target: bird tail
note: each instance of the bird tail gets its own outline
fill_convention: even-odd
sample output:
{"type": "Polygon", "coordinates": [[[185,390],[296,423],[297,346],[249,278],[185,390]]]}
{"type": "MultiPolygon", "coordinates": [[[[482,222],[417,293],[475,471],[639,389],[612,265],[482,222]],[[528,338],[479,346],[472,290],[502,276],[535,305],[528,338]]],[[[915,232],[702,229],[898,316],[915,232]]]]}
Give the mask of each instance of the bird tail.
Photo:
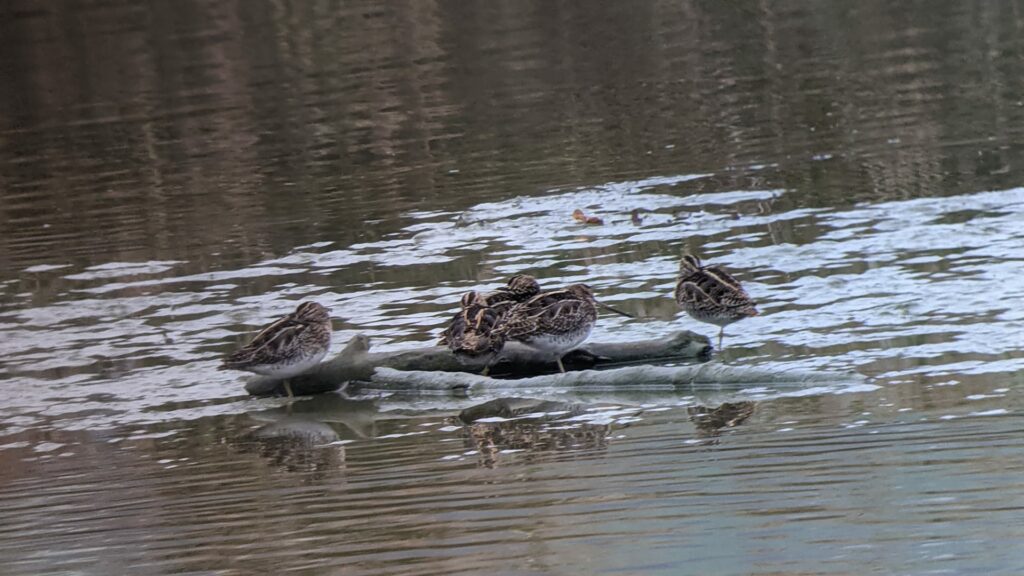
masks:
{"type": "Polygon", "coordinates": [[[221,364],[218,368],[218,370],[231,370],[238,369],[238,366],[246,363],[247,355],[243,354],[238,351],[224,358],[221,364]]]}

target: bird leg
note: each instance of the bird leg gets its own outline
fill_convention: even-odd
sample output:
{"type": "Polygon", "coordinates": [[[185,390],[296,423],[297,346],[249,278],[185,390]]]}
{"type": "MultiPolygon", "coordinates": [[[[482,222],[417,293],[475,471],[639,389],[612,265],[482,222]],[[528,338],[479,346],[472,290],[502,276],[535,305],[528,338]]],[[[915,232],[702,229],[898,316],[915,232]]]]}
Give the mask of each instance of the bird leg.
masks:
{"type": "Polygon", "coordinates": [[[565,373],[566,371],[562,362],[561,357],[557,357],[556,360],[559,369],[561,373],[565,373]]]}
{"type": "Polygon", "coordinates": [[[724,326],[719,328],[721,329],[720,330],[718,338],[718,351],[721,351],[722,346],[722,342],[724,331],[724,326]]]}
{"type": "Polygon", "coordinates": [[[283,385],[287,394],[287,397],[290,399],[294,398],[293,392],[291,387],[290,384],[290,380],[287,379],[283,381],[283,385]]]}
{"type": "Polygon", "coordinates": [[[482,376],[488,376],[491,365],[488,363],[480,374],[482,376]]]}

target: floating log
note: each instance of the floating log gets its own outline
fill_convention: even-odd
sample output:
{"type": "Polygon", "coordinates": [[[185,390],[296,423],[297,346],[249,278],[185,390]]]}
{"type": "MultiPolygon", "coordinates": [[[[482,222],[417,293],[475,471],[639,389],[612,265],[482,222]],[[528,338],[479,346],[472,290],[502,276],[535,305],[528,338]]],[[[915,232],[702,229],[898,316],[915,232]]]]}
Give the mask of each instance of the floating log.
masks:
{"type": "Polygon", "coordinates": [[[500,379],[468,373],[450,373],[398,370],[387,367],[378,367],[371,377],[370,388],[388,390],[447,391],[466,391],[470,392],[548,389],[627,390],[675,390],[682,387],[711,386],[719,387],[764,385],[769,386],[864,382],[863,375],[847,373],[795,371],[772,371],[754,367],[734,366],[718,363],[703,363],[677,366],[638,365],[602,370],[582,370],[515,379],[500,379]]]}
{"type": "MultiPolygon", "coordinates": [[[[299,395],[317,394],[338,390],[347,382],[358,381],[369,382],[378,368],[387,368],[402,371],[463,373],[467,371],[480,372],[484,365],[464,365],[446,348],[437,346],[390,352],[371,353],[369,337],[360,334],[355,336],[335,358],[323,363],[314,370],[291,380],[292,390],[299,395]]],[[[588,343],[582,348],[569,353],[563,361],[567,369],[576,370],[606,365],[656,361],[707,358],[711,349],[708,338],[690,331],[676,331],[662,338],[616,343],[588,343]]],[[[500,374],[511,369],[517,374],[540,374],[554,369],[554,364],[538,357],[527,348],[512,341],[502,351],[502,361],[492,369],[492,373],[500,374]]],[[[245,388],[250,395],[269,395],[282,393],[282,380],[256,375],[249,379],[245,388]]]]}

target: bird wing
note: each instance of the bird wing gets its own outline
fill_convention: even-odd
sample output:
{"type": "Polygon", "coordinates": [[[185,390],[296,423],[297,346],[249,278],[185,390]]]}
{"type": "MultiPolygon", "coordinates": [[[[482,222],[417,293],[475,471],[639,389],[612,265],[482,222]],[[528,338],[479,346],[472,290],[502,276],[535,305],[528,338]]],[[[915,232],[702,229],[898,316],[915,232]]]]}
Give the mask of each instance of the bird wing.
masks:
{"type": "Polygon", "coordinates": [[[679,304],[684,304],[697,305],[714,303],[712,297],[696,282],[683,280],[677,283],[676,292],[676,299],[679,304]]]}
{"type": "Polygon", "coordinates": [[[515,295],[507,288],[499,288],[487,293],[482,296],[483,301],[488,305],[492,306],[501,303],[507,302],[514,303],[515,301],[515,295]]]}
{"type": "Polygon", "coordinates": [[[462,338],[468,324],[467,313],[467,309],[463,309],[454,315],[449,324],[442,333],[440,338],[439,345],[443,345],[451,347],[457,346],[457,344],[462,338]]]}
{"type": "Polygon", "coordinates": [[[445,345],[450,342],[457,332],[461,331],[461,327],[462,315],[461,310],[458,314],[454,315],[440,335],[439,345],[445,345]]]}
{"type": "Polygon", "coordinates": [[[713,305],[733,309],[753,308],[755,303],[735,278],[716,268],[707,268],[703,271],[678,279],[674,296],[679,304],[703,305],[713,305]]]}
{"type": "Polygon", "coordinates": [[[575,325],[574,318],[585,313],[583,301],[573,298],[566,298],[562,295],[556,294],[542,294],[528,301],[513,307],[499,327],[499,333],[509,338],[516,338],[538,332],[557,333],[568,331],[575,325]]]}
{"type": "Polygon", "coordinates": [[[449,326],[442,334],[441,344],[446,345],[454,352],[462,352],[470,354],[480,354],[491,348],[499,346],[493,335],[494,330],[501,320],[503,313],[500,309],[479,304],[475,304],[460,311],[452,320],[449,326]]]}
{"type": "Polygon", "coordinates": [[[737,279],[720,268],[712,266],[708,266],[703,269],[704,275],[708,276],[712,280],[725,287],[729,290],[748,298],[749,296],[737,279]]]}
{"type": "Polygon", "coordinates": [[[271,324],[262,330],[249,344],[227,357],[224,362],[224,366],[228,367],[241,364],[260,364],[262,359],[268,359],[277,357],[280,350],[287,348],[308,328],[308,324],[296,320],[290,315],[271,324]]]}
{"type": "Polygon", "coordinates": [[[554,302],[547,306],[539,312],[539,317],[538,321],[542,330],[552,333],[566,332],[578,327],[578,318],[582,315],[586,315],[588,304],[578,299],[567,299],[554,302]]]}

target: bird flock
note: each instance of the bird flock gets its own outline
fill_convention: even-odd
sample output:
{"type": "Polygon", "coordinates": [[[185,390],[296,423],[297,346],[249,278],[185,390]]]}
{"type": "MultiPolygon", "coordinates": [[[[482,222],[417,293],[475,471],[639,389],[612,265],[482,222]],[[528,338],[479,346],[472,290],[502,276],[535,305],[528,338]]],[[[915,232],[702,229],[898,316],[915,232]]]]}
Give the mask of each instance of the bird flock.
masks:
{"type": "MultiPolygon", "coordinates": [[[[600,302],[587,284],[574,284],[545,292],[533,276],[518,274],[510,278],[504,286],[489,292],[470,291],[461,296],[460,307],[440,336],[439,345],[448,347],[458,360],[466,366],[482,367],[485,376],[509,342],[516,342],[534,353],[539,359],[555,363],[561,372],[565,371],[562,358],[588,338],[597,320],[600,307],[632,319],[632,315],[600,302]]],[[[331,317],[326,307],[314,302],[302,302],[295,311],[265,327],[248,344],[225,359],[219,369],[242,370],[285,380],[285,391],[292,397],[289,379],[315,368],[328,351],[331,339],[331,317]]],[[[704,266],[696,256],[686,254],[681,258],[674,293],[678,306],[695,320],[719,326],[718,346],[720,350],[725,326],[758,314],[754,301],[735,278],[718,266],[704,266]]]]}

